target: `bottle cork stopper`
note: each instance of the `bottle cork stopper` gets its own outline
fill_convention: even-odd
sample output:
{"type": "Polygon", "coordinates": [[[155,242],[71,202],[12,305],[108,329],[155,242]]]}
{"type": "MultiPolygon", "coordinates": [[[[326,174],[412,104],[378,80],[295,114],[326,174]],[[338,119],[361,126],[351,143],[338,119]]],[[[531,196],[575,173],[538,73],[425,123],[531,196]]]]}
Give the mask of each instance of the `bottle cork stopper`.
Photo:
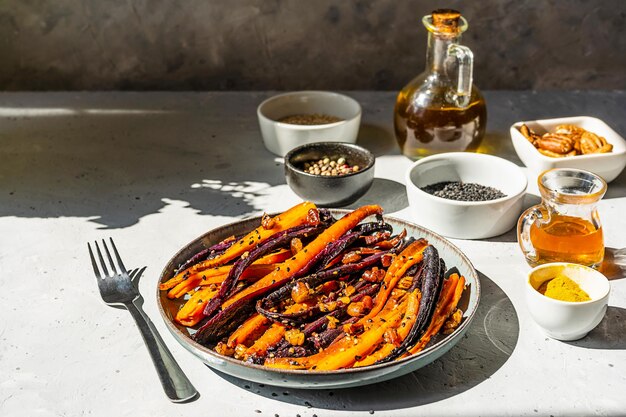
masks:
{"type": "Polygon", "coordinates": [[[439,32],[448,33],[457,33],[459,30],[459,25],[461,17],[461,13],[455,10],[451,9],[438,9],[432,12],[432,24],[436,27],[439,32]]]}

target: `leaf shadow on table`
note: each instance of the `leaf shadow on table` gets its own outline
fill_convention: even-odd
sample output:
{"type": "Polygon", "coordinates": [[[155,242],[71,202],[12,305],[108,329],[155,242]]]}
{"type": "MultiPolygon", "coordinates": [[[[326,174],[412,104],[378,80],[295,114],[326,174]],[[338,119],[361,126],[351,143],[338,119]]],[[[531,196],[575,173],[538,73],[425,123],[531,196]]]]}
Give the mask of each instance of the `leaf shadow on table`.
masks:
{"type": "MultiPolygon", "coordinates": [[[[359,411],[404,409],[440,401],[466,391],[488,379],[504,365],[516,347],[519,335],[519,320],[511,300],[490,278],[479,272],[482,292],[481,299],[475,318],[466,335],[444,356],[416,372],[388,381],[357,388],[312,390],[300,389],[288,389],[250,382],[215,371],[214,372],[232,384],[267,398],[310,408],[359,411]]],[[[271,415],[272,410],[267,410],[271,415]]]]}
{"type": "Polygon", "coordinates": [[[0,117],[0,152],[4,157],[0,169],[0,215],[30,218],[84,217],[106,229],[124,228],[135,224],[144,217],[161,211],[170,205],[181,205],[196,210],[199,215],[242,216],[260,211],[269,189],[285,183],[282,165],[264,148],[255,120],[245,123],[218,107],[213,114],[201,113],[202,109],[192,102],[185,108],[169,109],[167,99],[150,104],[138,103],[121,108],[114,103],[101,103],[89,98],[66,108],[42,105],[40,109],[53,115],[18,118],[0,117]]]}
{"type": "Polygon", "coordinates": [[[626,309],[620,307],[608,306],[605,316],[598,326],[594,329],[585,337],[577,341],[565,342],[573,346],[591,349],[599,349],[626,350],[626,309]]]}

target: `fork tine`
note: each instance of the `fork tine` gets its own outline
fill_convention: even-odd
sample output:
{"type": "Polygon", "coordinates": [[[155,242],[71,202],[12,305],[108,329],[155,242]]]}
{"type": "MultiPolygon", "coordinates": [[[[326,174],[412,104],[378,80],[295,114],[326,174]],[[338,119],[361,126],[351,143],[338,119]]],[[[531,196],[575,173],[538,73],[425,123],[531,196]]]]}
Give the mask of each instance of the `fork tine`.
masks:
{"type": "Polygon", "coordinates": [[[96,278],[102,279],[102,276],[99,269],[95,258],[91,247],[89,243],[88,244],[88,248],[91,260],[95,275],[98,277],[96,278]]]}
{"type": "Polygon", "coordinates": [[[112,272],[114,274],[118,273],[118,269],[111,255],[108,247],[105,240],[103,238],[102,240],[103,246],[109,261],[112,272]]]}
{"type": "Polygon", "coordinates": [[[108,269],[107,269],[105,261],[104,261],[102,253],[100,249],[97,241],[95,242],[94,243],[98,254],[99,260],[100,258],[101,267],[105,276],[106,277],[110,275],[108,269]]]}
{"type": "Polygon", "coordinates": [[[110,238],[110,241],[115,255],[117,260],[118,266],[121,268],[122,272],[126,272],[127,274],[127,271],[118,252],[118,251],[112,238],[110,238]]]}
{"type": "Polygon", "coordinates": [[[147,267],[144,266],[144,267],[136,269],[134,274],[135,275],[131,276],[131,280],[135,286],[138,284],[138,281],[146,269],[147,267]]]}

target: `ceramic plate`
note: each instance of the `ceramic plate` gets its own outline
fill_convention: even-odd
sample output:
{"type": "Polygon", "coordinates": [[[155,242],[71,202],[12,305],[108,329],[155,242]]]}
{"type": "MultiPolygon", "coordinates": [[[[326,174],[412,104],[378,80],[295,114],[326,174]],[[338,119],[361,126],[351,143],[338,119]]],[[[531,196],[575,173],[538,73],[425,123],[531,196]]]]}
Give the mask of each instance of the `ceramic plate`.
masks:
{"type": "MultiPolygon", "coordinates": [[[[394,233],[406,228],[409,236],[425,238],[438,249],[440,255],[445,261],[448,268],[455,267],[466,278],[467,287],[458,306],[464,311],[463,321],[453,333],[444,337],[434,338],[425,350],[416,355],[389,363],[351,369],[331,371],[285,370],[271,369],[260,365],[248,364],[230,357],[222,356],[193,340],[188,329],[176,323],[173,319],[184,299],[171,300],[166,297],[166,292],[157,290],[157,300],[160,312],[168,328],[180,344],[210,367],[221,372],[250,381],[284,387],[313,389],[350,387],[364,385],[391,379],[414,371],[432,362],[443,355],[459,341],[468,329],[477,309],[480,297],[480,285],[477,273],[468,258],[455,246],[444,238],[424,228],[406,221],[385,216],[386,221],[394,227],[394,233]]],[[[260,216],[229,224],[212,230],[196,239],[184,247],[167,263],[160,276],[159,283],[163,282],[170,278],[177,267],[196,253],[230,236],[249,232],[260,224],[260,216]]],[[[350,211],[344,210],[331,210],[337,218],[350,211]]]]}

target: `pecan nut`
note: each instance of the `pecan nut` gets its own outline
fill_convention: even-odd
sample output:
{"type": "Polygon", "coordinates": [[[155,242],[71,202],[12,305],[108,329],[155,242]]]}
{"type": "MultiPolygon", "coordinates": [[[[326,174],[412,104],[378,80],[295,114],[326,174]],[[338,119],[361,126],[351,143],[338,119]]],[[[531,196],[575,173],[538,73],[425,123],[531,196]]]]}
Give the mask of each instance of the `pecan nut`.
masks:
{"type": "Polygon", "coordinates": [[[573,125],[565,124],[561,124],[563,125],[558,125],[555,129],[555,133],[561,134],[576,135],[580,136],[581,135],[586,132],[586,130],[580,127],[573,125]]]}
{"type": "Polygon", "coordinates": [[[580,143],[580,147],[582,154],[603,153],[610,152],[613,146],[607,143],[606,139],[591,132],[587,131],[581,135],[580,143]]]}
{"type": "Polygon", "coordinates": [[[574,145],[575,141],[569,137],[561,134],[554,134],[548,133],[543,135],[540,139],[536,141],[536,144],[539,149],[548,150],[552,152],[564,155],[574,150],[574,145]]]}
{"type": "Polygon", "coordinates": [[[522,134],[528,141],[534,145],[536,145],[536,141],[540,139],[540,136],[536,134],[533,130],[528,127],[527,125],[523,124],[519,129],[522,134]]]}
{"type": "Polygon", "coordinates": [[[613,151],[613,145],[609,144],[604,138],[575,125],[564,124],[556,126],[554,133],[546,133],[540,136],[527,126],[523,124],[519,129],[523,136],[542,154],[549,157],[565,157],[588,154],[599,153],[605,153],[613,151]]]}

